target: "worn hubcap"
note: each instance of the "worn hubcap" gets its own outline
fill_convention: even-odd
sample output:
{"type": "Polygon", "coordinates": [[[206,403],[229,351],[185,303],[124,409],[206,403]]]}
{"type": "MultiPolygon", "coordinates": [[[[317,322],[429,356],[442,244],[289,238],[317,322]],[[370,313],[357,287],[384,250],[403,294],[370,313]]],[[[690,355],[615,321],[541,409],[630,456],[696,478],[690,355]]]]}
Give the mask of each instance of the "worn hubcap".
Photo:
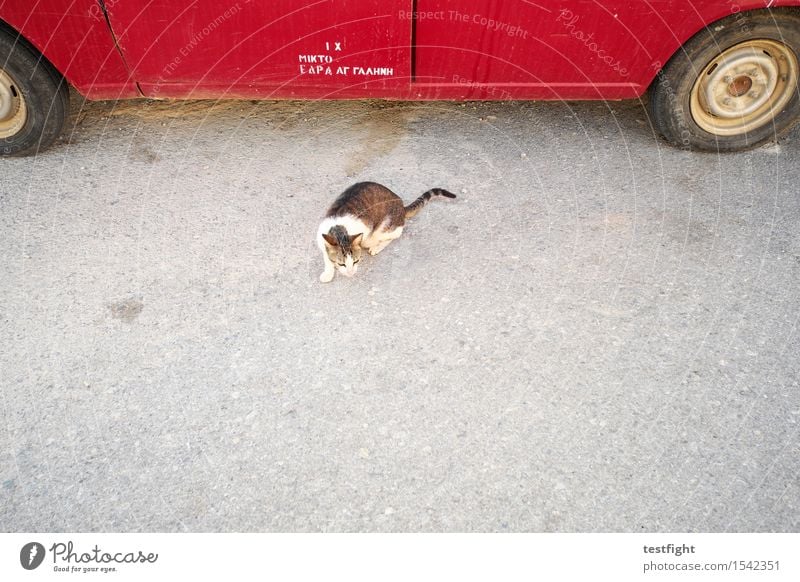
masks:
{"type": "Polygon", "coordinates": [[[749,92],[753,85],[752,79],[746,75],[742,75],[732,81],[728,88],[730,94],[735,97],[740,97],[749,92]]]}
{"type": "Polygon", "coordinates": [[[10,137],[18,133],[23,127],[27,118],[27,110],[25,105],[25,101],[20,90],[13,80],[4,70],[0,69],[0,139],[10,137]]]}
{"type": "Polygon", "coordinates": [[[695,122],[706,131],[721,136],[740,135],[771,122],[787,103],[796,89],[798,74],[798,63],[794,52],[780,42],[769,40],[754,40],[738,44],[725,51],[704,68],[693,87],[690,99],[691,112],[695,122]]]}

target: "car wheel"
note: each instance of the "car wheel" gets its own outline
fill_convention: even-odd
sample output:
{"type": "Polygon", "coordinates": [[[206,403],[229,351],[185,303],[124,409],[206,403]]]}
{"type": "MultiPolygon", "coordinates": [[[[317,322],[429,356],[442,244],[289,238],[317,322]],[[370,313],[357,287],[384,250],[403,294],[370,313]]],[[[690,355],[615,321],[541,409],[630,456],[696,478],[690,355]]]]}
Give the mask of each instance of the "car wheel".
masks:
{"type": "Polygon", "coordinates": [[[651,89],[650,111],[655,127],[673,144],[690,149],[718,151],[734,151],[750,148],[779,137],[788,131],[800,116],[800,98],[798,94],[798,80],[800,45],[800,13],[788,10],[760,11],[737,14],[710,25],[691,39],[660,71],[651,89]]]}
{"type": "Polygon", "coordinates": [[[60,134],[69,111],[69,94],[64,78],[29,45],[17,35],[0,27],[0,155],[23,155],[34,154],[51,144],[60,134]]]}

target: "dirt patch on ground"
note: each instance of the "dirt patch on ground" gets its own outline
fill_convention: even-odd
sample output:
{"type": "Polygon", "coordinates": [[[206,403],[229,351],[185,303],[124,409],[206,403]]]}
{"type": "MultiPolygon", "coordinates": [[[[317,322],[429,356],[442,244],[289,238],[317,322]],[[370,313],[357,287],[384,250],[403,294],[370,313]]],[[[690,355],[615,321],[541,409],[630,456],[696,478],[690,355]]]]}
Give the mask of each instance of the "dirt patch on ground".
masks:
{"type": "Polygon", "coordinates": [[[134,298],[130,298],[128,299],[108,304],[107,306],[112,318],[120,320],[126,323],[131,323],[139,316],[142,311],[144,306],[141,300],[134,298]]]}
{"type": "Polygon", "coordinates": [[[388,154],[394,150],[408,131],[408,125],[411,115],[411,108],[407,106],[400,106],[392,104],[385,105],[375,105],[369,108],[357,123],[361,130],[358,147],[351,154],[345,168],[346,176],[354,176],[366,167],[372,160],[388,154]]]}
{"type": "Polygon", "coordinates": [[[195,118],[232,112],[245,111],[249,102],[235,101],[214,101],[208,100],[186,101],[170,100],[160,101],[139,99],[114,102],[100,102],[95,104],[101,113],[110,116],[128,116],[150,121],[179,118],[195,118]]]}
{"type": "MultiPolygon", "coordinates": [[[[73,119],[76,127],[89,120],[118,119],[149,124],[171,124],[179,120],[195,123],[227,118],[254,120],[279,131],[292,132],[296,130],[311,131],[333,124],[340,133],[343,150],[348,153],[344,171],[349,176],[355,176],[375,160],[391,153],[408,133],[410,123],[417,119],[417,107],[415,103],[375,101],[268,101],[242,100],[160,100],[134,99],[121,101],[83,101],[73,103],[73,119]]],[[[150,162],[158,161],[158,155],[152,151],[136,151],[131,154],[132,160],[150,162]]]]}
{"type": "Polygon", "coordinates": [[[126,117],[145,122],[169,121],[179,119],[194,121],[209,118],[231,116],[242,118],[251,116],[261,118],[266,122],[276,124],[279,128],[293,128],[306,112],[307,105],[301,102],[273,101],[229,100],[159,100],[133,99],[120,101],[101,101],[93,102],[84,100],[76,104],[74,113],[79,122],[88,117],[99,119],[104,118],[122,118],[126,117]]]}

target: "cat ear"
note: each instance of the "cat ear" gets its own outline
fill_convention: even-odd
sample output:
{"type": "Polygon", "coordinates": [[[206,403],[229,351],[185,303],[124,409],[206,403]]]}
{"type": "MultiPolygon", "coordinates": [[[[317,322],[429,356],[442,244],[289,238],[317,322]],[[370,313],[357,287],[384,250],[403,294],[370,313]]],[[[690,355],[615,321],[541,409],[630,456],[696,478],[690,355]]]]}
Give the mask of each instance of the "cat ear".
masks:
{"type": "Polygon", "coordinates": [[[337,239],[329,234],[327,234],[323,233],[322,235],[324,239],[329,245],[333,246],[337,246],[338,244],[337,239]]]}
{"type": "Polygon", "coordinates": [[[351,244],[355,245],[359,244],[362,238],[363,233],[358,234],[351,237],[351,244]]]}

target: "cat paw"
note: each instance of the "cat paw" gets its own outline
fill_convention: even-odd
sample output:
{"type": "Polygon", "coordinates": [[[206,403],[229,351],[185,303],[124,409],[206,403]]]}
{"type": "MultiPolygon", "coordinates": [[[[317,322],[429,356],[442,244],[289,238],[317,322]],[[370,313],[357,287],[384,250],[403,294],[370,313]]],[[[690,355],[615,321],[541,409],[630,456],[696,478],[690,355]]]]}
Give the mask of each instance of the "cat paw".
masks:
{"type": "Polygon", "coordinates": [[[381,249],[377,247],[373,247],[367,250],[371,256],[373,256],[377,255],[380,251],[381,249]]]}
{"type": "Polygon", "coordinates": [[[334,272],[332,271],[326,271],[321,274],[319,278],[320,282],[325,283],[327,283],[333,280],[334,276],[334,272]]]}

